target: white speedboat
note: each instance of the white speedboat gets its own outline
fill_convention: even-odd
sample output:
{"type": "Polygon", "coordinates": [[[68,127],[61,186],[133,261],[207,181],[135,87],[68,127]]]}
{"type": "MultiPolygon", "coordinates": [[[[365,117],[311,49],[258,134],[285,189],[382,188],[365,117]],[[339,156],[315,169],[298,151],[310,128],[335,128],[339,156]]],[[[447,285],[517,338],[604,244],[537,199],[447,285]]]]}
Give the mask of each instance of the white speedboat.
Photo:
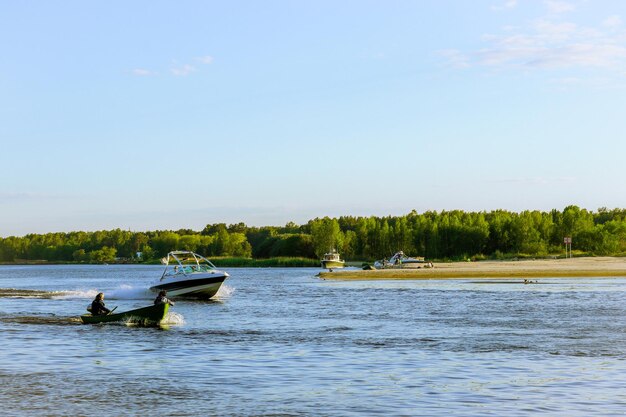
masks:
{"type": "Polygon", "coordinates": [[[407,268],[432,268],[433,266],[432,262],[428,262],[421,258],[415,258],[407,256],[401,251],[399,251],[390,258],[374,262],[374,266],[379,269],[407,268]]]}
{"type": "Polygon", "coordinates": [[[218,291],[224,281],[229,277],[228,273],[218,270],[209,260],[202,256],[190,251],[172,251],[162,261],[165,265],[165,269],[160,279],[150,287],[150,291],[157,292],[163,290],[167,290],[167,295],[172,297],[179,296],[184,296],[200,298],[209,298],[214,296],[218,291]]]}

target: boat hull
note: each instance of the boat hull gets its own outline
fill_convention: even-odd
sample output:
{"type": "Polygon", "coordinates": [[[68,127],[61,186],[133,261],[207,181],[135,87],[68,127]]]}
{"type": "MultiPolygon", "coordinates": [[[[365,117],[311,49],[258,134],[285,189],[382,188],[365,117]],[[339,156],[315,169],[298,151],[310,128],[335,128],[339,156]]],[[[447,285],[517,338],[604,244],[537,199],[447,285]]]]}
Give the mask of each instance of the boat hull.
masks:
{"type": "Polygon", "coordinates": [[[422,262],[402,262],[402,263],[394,265],[389,265],[384,268],[386,269],[416,269],[426,267],[428,267],[428,263],[422,262]]]}
{"type": "Polygon", "coordinates": [[[345,263],[344,261],[326,260],[322,260],[321,263],[322,268],[329,269],[339,269],[344,267],[345,263]]]}
{"type": "Polygon", "coordinates": [[[185,297],[202,298],[207,299],[213,297],[219,290],[222,284],[228,276],[227,274],[221,275],[213,275],[206,277],[193,277],[159,281],[149,289],[157,293],[162,290],[167,291],[168,296],[173,297],[181,296],[185,297]]]}
{"type": "Polygon", "coordinates": [[[90,314],[81,316],[81,321],[85,324],[90,324],[125,321],[133,323],[138,323],[146,325],[153,324],[159,324],[163,319],[167,313],[170,305],[166,303],[115,314],[103,315],[98,315],[94,316],[90,314]]]}
{"type": "Polygon", "coordinates": [[[432,268],[432,263],[423,261],[409,261],[395,264],[385,263],[387,264],[382,264],[378,262],[373,265],[379,269],[413,269],[428,268],[432,268]]]}

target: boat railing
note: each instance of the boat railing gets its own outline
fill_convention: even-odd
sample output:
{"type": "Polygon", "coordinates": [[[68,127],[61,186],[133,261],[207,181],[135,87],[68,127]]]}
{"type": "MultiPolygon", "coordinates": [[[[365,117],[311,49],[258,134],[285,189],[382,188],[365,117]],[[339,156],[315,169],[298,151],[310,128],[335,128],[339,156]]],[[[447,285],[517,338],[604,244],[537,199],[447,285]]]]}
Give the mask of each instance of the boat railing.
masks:
{"type": "Polygon", "coordinates": [[[181,274],[183,275],[187,275],[200,272],[212,272],[217,270],[214,264],[204,257],[196,253],[183,251],[169,252],[167,258],[164,258],[162,262],[166,264],[165,269],[162,275],[161,280],[165,278],[181,274]],[[176,265],[171,266],[171,263],[176,263],[176,265]]]}

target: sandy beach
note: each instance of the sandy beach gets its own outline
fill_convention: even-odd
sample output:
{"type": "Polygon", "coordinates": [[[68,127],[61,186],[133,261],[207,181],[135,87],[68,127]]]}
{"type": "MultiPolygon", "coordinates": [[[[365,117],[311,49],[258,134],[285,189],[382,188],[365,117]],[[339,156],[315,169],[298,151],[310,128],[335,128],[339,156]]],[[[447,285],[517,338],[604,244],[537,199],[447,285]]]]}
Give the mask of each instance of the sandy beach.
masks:
{"type": "Polygon", "coordinates": [[[558,278],[585,277],[626,277],[626,258],[618,257],[587,257],[586,258],[552,259],[507,261],[454,262],[446,263],[435,263],[433,268],[409,269],[363,270],[358,269],[327,271],[321,272],[318,276],[323,279],[346,280],[358,279],[363,280],[398,279],[449,279],[472,278],[527,278],[550,277],[558,278]]]}

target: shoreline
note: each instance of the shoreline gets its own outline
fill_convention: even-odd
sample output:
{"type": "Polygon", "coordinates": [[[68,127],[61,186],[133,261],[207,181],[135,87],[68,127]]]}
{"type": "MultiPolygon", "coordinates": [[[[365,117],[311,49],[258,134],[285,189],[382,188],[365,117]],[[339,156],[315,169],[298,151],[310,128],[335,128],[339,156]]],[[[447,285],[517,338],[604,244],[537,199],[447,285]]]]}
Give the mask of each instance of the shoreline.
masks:
{"type": "Polygon", "coordinates": [[[336,270],[332,272],[324,271],[319,273],[317,277],[327,280],[417,280],[483,278],[568,278],[591,277],[626,277],[626,257],[590,257],[586,258],[578,258],[541,260],[496,261],[435,263],[434,268],[408,269],[360,270],[336,270]]]}

